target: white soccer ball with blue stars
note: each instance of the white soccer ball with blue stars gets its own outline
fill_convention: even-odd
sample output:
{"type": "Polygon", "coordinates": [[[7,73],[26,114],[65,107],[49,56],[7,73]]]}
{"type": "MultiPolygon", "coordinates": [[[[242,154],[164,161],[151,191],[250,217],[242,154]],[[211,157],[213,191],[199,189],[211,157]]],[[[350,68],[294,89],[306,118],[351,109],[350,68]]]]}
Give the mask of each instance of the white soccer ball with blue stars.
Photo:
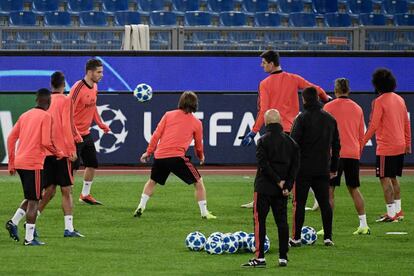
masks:
{"type": "Polygon", "coordinates": [[[216,235],[210,235],[207,240],[205,246],[205,251],[209,254],[218,255],[223,253],[224,251],[224,249],[222,239],[220,236],[216,235]]]}
{"type": "Polygon", "coordinates": [[[203,250],[206,242],[206,238],[205,237],[201,232],[196,231],[187,235],[185,242],[187,248],[193,251],[199,251],[203,250]]]}
{"type": "Polygon", "coordinates": [[[153,94],[152,92],[152,88],[150,85],[143,83],[137,85],[133,92],[133,94],[138,101],[141,102],[145,102],[151,100],[153,94]]]}
{"type": "Polygon", "coordinates": [[[248,247],[247,242],[248,234],[246,232],[242,231],[238,231],[232,234],[238,239],[239,250],[240,249],[244,249],[248,247]]]}
{"type": "Polygon", "coordinates": [[[303,226],[301,232],[301,240],[302,244],[307,245],[311,245],[315,243],[317,239],[317,234],[314,228],[307,226],[303,226]]]}
{"type": "Polygon", "coordinates": [[[223,244],[224,252],[232,254],[237,252],[239,245],[238,238],[234,235],[230,233],[226,233],[223,239],[222,238],[223,244]]]}
{"type": "MultiPolygon", "coordinates": [[[[247,249],[251,252],[253,253],[256,252],[256,246],[254,233],[250,233],[247,239],[247,243],[248,245],[247,249]]],[[[265,253],[269,251],[270,247],[270,241],[267,235],[265,236],[264,251],[265,253]]]]}

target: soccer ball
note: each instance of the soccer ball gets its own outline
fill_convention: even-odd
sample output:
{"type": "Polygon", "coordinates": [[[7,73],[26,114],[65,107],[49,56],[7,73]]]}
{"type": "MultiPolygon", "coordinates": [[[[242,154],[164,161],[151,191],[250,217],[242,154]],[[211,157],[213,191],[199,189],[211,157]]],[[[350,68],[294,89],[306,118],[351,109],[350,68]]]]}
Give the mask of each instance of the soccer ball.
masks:
{"type": "Polygon", "coordinates": [[[317,239],[317,235],[315,229],[312,229],[314,228],[308,226],[304,226],[301,231],[301,240],[302,244],[307,245],[311,245],[315,243],[317,239]]]}
{"type": "Polygon", "coordinates": [[[151,100],[152,96],[152,88],[148,84],[142,83],[137,85],[133,92],[134,95],[139,102],[145,102],[151,100]]]}
{"type": "Polygon", "coordinates": [[[186,247],[193,251],[199,251],[203,250],[204,246],[205,246],[206,240],[205,236],[201,233],[197,231],[196,231],[187,235],[187,236],[185,240],[186,247]]]}
{"type": "Polygon", "coordinates": [[[238,240],[239,249],[247,248],[247,238],[248,236],[246,232],[242,231],[238,231],[233,234],[238,240]]]}
{"type": "Polygon", "coordinates": [[[222,239],[218,236],[217,235],[213,235],[208,238],[205,245],[205,251],[209,254],[222,254],[224,251],[222,239]]]}
{"type": "Polygon", "coordinates": [[[217,236],[221,239],[223,239],[225,235],[226,234],[224,234],[220,232],[214,232],[212,233],[211,233],[209,237],[216,236],[217,236]]]}
{"type": "MultiPolygon", "coordinates": [[[[250,233],[248,239],[248,245],[247,249],[251,252],[254,253],[256,250],[255,237],[253,233],[250,233]]],[[[270,241],[267,235],[265,237],[264,249],[264,253],[268,252],[270,248],[270,241]]]]}
{"type": "Polygon", "coordinates": [[[222,240],[223,244],[223,248],[226,253],[232,253],[230,254],[236,253],[239,247],[238,238],[236,238],[233,234],[229,233],[231,234],[226,234],[222,240]]]}
{"type": "Polygon", "coordinates": [[[97,106],[97,110],[102,119],[103,122],[111,128],[111,132],[105,134],[97,125],[91,126],[91,133],[94,139],[94,144],[97,152],[102,153],[111,153],[117,151],[125,141],[127,137],[128,133],[126,126],[127,119],[120,109],[115,109],[111,108],[109,104],[97,106]]]}

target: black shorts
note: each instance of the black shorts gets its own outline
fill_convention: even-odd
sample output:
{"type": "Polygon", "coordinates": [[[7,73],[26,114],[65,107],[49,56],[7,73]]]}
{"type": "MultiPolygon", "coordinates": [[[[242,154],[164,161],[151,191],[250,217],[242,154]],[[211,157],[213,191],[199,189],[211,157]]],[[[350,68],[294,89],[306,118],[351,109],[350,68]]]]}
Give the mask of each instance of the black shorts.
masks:
{"type": "Polygon", "coordinates": [[[41,198],[42,191],[44,182],[44,177],[43,170],[31,170],[17,169],[17,171],[20,177],[22,183],[24,194],[24,198],[28,200],[40,200],[41,198]]]}
{"type": "Polygon", "coordinates": [[[402,155],[390,156],[376,156],[376,176],[380,178],[389,177],[394,178],[397,176],[402,176],[402,172],[404,160],[404,154],[400,154],[402,155]]]}
{"type": "Polygon", "coordinates": [[[360,186],[359,171],[359,161],[358,159],[346,158],[340,158],[339,160],[337,176],[334,178],[330,180],[330,186],[340,186],[341,178],[341,177],[344,172],[346,185],[350,187],[356,188],[360,186]]]}
{"type": "Polygon", "coordinates": [[[44,188],[53,185],[57,186],[58,185],[62,187],[69,186],[73,185],[73,175],[72,162],[68,158],[64,158],[57,160],[55,156],[47,156],[44,163],[44,177],[45,179],[44,184],[44,188]]]}
{"type": "Polygon", "coordinates": [[[151,179],[159,184],[164,185],[168,177],[171,172],[188,184],[192,184],[197,182],[201,177],[197,169],[193,165],[187,157],[170,157],[172,158],[154,159],[151,171],[151,179]]]}
{"type": "Polygon", "coordinates": [[[80,166],[81,160],[82,160],[83,165],[86,167],[94,168],[98,168],[98,164],[95,145],[91,134],[87,134],[89,135],[82,136],[83,140],[83,142],[79,143],[76,144],[78,158],[74,163],[73,169],[78,170],[80,166]]]}

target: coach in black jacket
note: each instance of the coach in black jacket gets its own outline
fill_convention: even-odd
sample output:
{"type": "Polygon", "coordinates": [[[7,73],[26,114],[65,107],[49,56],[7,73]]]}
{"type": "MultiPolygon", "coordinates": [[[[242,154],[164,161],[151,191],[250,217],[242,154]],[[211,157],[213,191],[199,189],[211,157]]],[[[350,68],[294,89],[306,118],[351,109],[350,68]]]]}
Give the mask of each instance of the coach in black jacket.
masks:
{"type": "Polygon", "coordinates": [[[287,198],[292,187],[299,165],[299,149],[293,139],[283,132],[283,129],[280,123],[280,115],[278,111],[274,109],[270,109],[265,114],[266,133],[258,140],[256,152],[258,167],[255,180],[254,197],[254,218],[256,249],[256,258],[243,265],[245,267],[263,267],[266,265],[264,257],[264,247],[266,232],[266,228],[265,224],[267,215],[271,206],[274,218],[278,228],[279,242],[279,265],[283,266],[287,266],[287,258],[289,234],[287,219],[287,198]]]}
{"type": "Polygon", "coordinates": [[[304,111],[296,118],[292,127],[291,136],[299,145],[301,154],[300,167],[293,192],[294,196],[294,219],[293,240],[289,241],[291,246],[301,246],[301,230],[304,222],[305,214],[305,206],[310,186],[313,190],[321,210],[324,232],[324,243],[328,246],[333,245],[332,238],[332,211],[329,201],[329,179],[335,176],[337,171],[340,148],[340,143],[336,120],[328,113],[322,110],[322,106],[318,100],[316,88],[311,87],[304,89],[302,94],[304,105],[304,111]]]}

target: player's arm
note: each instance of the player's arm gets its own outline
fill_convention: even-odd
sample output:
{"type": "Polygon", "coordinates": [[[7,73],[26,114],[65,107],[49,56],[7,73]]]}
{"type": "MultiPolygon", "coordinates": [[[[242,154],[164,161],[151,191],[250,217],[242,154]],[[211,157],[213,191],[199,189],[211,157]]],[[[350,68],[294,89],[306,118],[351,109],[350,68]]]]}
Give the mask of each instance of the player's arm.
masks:
{"type": "Polygon", "coordinates": [[[73,102],[69,97],[68,106],[69,104],[70,114],[70,127],[72,131],[72,136],[76,143],[79,143],[83,141],[83,140],[74,122],[74,106],[73,102]]]}
{"type": "Polygon", "coordinates": [[[269,94],[266,88],[262,82],[261,82],[259,86],[259,90],[257,104],[257,114],[254,126],[253,126],[252,130],[254,133],[258,133],[263,125],[264,123],[264,116],[265,112],[269,109],[269,103],[270,105],[269,98],[269,94]]]}
{"type": "Polygon", "coordinates": [[[15,170],[14,163],[15,157],[16,143],[19,138],[20,132],[20,124],[19,119],[17,122],[12,129],[12,130],[9,135],[7,141],[7,147],[9,156],[8,157],[8,170],[11,175],[15,175],[15,170]]]}
{"type": "Polygon", "coordinates": [[[278,185],[281,180],[282,180],[278,174],[274,171],[269,162],[267,157],[266,150],[263,145],[263,141],[259,139],[258,142],[256,150],[256,156],[259,168],[269,180],[278,185]]]}
{"type": "Polygon", "coordinates": [[[57,149],[53,143],[52,136],[52,118],[49,114],[49,116],[45,116],[42,122],[41,123],[41,145],[49,151],[55,156],[59,159],[60,159],[64,156],[63,152],[59,149],[57,149]]]}
{"type": "Polygon", "coordinates": [[[63,107],[62,114],[62,121],[63,135],[67,152],[69,152],[70,156],[68,156],[72,159],[76,159],[76,152],[75,139],[73,131],[74,131],[73,124],[72,115],[72,106],[71,101],[66,101],[63,107]]]}
{"type": "Polygon", "coordinates": [[[375,133],[382,119],[383,113],[383,107],[378,103],[378,99],[376,99],[373,104],[370,121],[369,124],[368,128],[364,136],[363,141],[363,147],[368,142],[375,133]]]}
{"type": "Polygon", "coordinates": [[[195,147],[194,148],[196,155],[199,158],[201,166],[204,162],[204,154],[202,138],[203,138],[203,130],[201,122],[199,120],[198,124],[199,123],[194,134],[195,147]]]}
{"type": "Polygon", "coordinates": [[[340,151],[341,146],[340,145],[339,131],[338,130],[336,121],[334,121],[334,130],[332,142],[331,147],[331,165],[330,172],[334,174],[338,171],[338,166],[340,151]]]}
{"type": "Polygon", "coordinates": [[[299,147],[293,140],[293,150],[291,158],[292,158],[288,172],[288,177],[285,182],[283,188],[283,190],[288,189],[286,190],[291,191],[298,172],[299,171],[300,159],[300,152],[299,147]]]}
{"type": "Polygon", "coordinates": [[[99,114],[97,109],[95,106],[94,119],[95,123],[106,133],[107,133],[111,130],[107,124],[103,123],[102,119],[99,114]]]}
{"type": "Polygon", "coordinates": [[[361,113],[359,127],[358,139],[360,146],[360,152],[362,152],[364,146],[363,142],[364,138],[364,116],[362,111],[361,113]]]}
{"type": "Polygon", "coordinates": [[[298,83],[298,88],[302,90],[308,87],[315,87],[318,93],[318,95],[321,100],[321,101],[325,103],[330,101],[332,98],[327,95],[324,89],[319,86],[312,83],[308,81],[302,77],[298,75],[295,75],[296,79],[298,83]]]}
{"type": "Polygon", "coordinates": [[[166,123],[167,117],[168,116],[164,115],[161,120],[158,124],[156,129],[152,135],[146,151],[140,158],[141,162],[145,163],[151,156],[155,151],[162,134],[164,131],[166,123]]]}
{"type": "Polygon", "coordinates": [[[410,121],[408,115],[407,109],[405,107],[405,113],[406,115],[404,121],[404,130],[405,134],[406,148],[406,153],[411,153],[411,130],[410,121]]]}

